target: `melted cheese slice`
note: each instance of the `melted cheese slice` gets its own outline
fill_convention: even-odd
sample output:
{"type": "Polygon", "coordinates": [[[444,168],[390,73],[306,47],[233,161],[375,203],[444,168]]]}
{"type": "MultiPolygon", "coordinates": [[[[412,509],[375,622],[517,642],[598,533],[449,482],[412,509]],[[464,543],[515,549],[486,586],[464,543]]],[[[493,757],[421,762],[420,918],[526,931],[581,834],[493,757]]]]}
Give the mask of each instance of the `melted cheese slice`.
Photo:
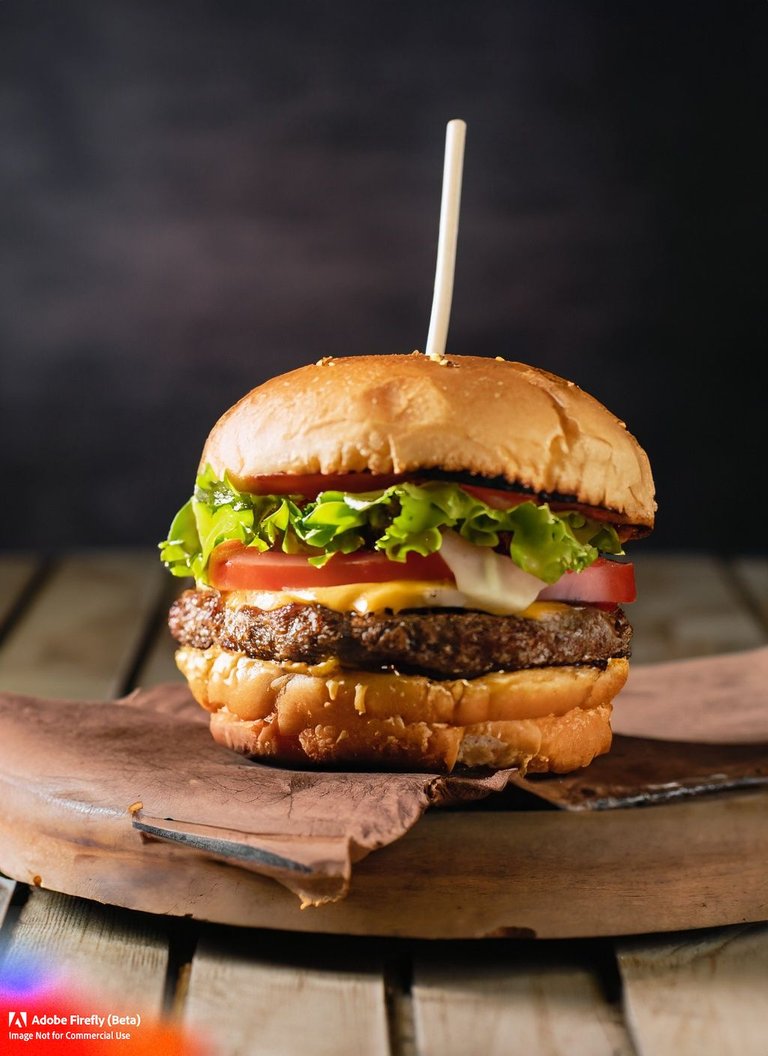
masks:
{"type": "MultiPolygon", "coordinates": [[[[277,591],[231,591],[224,595],[226,605],[233,608],[248,605],[267,610],[274,609],[291,603],[306,604],[315,603],[335,611],[364,613],[388,610],[395,612],[409,608],[470,607],[474,609],[483,607],[472,602],[451,583],[438,581],[396,580],[383,583],[360,583],[320,588],[305,588],[277,591]]],[[[542,618],[550,613],[566,610],[567,606],[559,602],[534,602],[522,612],[510,607],[509,613],[532,619],[542,618]]],[[[499,613],[499,608],[495,607],[494,612],[499,613]]]]}

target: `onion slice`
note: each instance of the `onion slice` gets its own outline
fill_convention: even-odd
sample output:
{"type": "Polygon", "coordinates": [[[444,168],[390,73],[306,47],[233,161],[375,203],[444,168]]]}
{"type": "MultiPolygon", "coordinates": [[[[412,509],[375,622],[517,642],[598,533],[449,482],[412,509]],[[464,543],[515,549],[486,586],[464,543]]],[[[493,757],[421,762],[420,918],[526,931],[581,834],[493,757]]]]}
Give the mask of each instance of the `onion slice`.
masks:
{"type": "Polygon", "coordinates": [[[522,612],[532,604],[547,585],[544,581],[522,570],[507,556],[500,554],[489,548],[473,545],[454,531],[443,531],[440,554],[454,576],[458,590],[465,596],[465,607],[477,607],[489,612],[501,614],[522,612]]]}

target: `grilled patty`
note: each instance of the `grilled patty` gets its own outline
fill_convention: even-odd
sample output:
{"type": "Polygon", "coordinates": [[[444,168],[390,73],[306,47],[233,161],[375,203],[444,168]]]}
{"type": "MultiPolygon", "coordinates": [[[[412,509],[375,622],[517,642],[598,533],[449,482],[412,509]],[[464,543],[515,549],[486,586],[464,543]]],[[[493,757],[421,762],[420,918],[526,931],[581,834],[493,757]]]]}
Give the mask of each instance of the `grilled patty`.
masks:
{"type": "Polygon", "coordinates": [[[494,615],[472,610],[436,609],[362,614],[337,612],[317,604],[288,604],[269,611],[246,605],[236,608],[225,607],[217,590],[187,590],[173,605],[168,619],[171,632],[180,644],[202,649],[215,645],[253,657],[277,661],[316,663],[336,656],[343,666],[369,670],[394,669],[404,673],[419,673],[438,678],[476,677],[494,671],[557,665],[585,664],[602,666],[612,657],[629,656],[632,629],[620,607],[608,611],[586,605],[572,605],[536,619],[494,615]]]}

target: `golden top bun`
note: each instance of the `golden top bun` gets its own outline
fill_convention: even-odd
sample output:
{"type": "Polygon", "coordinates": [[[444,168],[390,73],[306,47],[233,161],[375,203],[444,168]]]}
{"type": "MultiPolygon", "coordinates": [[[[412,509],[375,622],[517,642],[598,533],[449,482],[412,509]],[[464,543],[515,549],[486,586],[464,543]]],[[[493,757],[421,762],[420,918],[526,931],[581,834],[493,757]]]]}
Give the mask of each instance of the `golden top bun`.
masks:
{"type": "Polygon", "coordinates": [[[622,422],[572,382],[524,364],[479,357],[449,356],[438,361],[415,353],[326,359],[269,380],[246,395],[215,424],[200,460],[247,490],[254,477],[273,474],[404,473],[432,469],[496,477],[542,492],[574,497],[578,502],[615,511],[624,522],[652,528],[655,510],[653,481],[647,456],[622,422]]]}

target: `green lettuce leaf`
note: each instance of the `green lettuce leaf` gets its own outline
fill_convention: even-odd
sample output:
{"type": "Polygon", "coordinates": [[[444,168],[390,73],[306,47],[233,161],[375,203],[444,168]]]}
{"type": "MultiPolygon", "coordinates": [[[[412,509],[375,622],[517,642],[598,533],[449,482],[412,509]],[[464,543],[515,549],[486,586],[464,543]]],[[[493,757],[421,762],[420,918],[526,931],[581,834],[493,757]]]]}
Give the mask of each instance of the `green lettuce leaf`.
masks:
{"type": "Polygon", "coordinates": [[[350,553],[367,546],[381,550],[392,562],[404,562],[410,552],[426,555],[440,550],[443,530],[453,529],[475,545],[497,548],[503,541],[517,566],[551,584],[567,571],[580,571],[595,561],[600,553],[623,554],[615,529],[609,524],[592,520],[575,511],[553,512],[548,505],[530,501],[502,510],[491,507],[456,484],[447,482],[403,483],[381,490],[359,494],[328,490],[302,505],[300,496],[255,495],[239,491],[228,478],[218,479],[208,467],[197,479],[194,496],[175,517],[166,540],[160,544],[161,558],[175,576],[194,576],[198,583],[207,584],[208,563],[213,550],[221,543],[232,539],[261,550],[278,549],[288,553],[305,552],[312,565],[322,566],[336,553],[350,553]]]}

